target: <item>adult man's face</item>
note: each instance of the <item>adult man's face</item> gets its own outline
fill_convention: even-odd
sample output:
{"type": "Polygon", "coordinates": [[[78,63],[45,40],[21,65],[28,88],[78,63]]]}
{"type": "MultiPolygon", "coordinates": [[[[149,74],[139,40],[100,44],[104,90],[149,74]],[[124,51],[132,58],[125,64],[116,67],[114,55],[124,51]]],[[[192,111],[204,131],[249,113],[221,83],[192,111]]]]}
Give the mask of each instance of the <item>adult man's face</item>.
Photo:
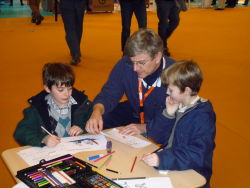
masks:
{"type": "Polygon", "coordinates": [[[142,53],[138,55],[131,57],[130,58],[131,62],[132,60],[132,65],[135,72],[137,72],[138,76],[138,78],[142,78],[142,79],[150,75],[155,72],[160,65],[160,61],[162,56],[162,53],[160,52],[158,52],[153,59],[146,53],[142,53]]]}

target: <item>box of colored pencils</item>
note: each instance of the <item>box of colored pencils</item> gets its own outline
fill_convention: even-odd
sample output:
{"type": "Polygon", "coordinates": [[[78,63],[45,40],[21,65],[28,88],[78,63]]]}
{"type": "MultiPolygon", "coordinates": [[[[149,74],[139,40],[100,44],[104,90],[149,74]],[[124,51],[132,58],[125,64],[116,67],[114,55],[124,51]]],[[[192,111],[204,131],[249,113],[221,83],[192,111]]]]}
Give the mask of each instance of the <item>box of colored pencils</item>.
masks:
{"type": "Polygon", "coordinates": [[[91,166],[86,162],[75,157],[71,155],[66,155],[59,157],[49,161],[41,160],[39,164],[26,168],[22,170],[18,171],[16,177],[32,188],[51,188],[55,187],[62,188],[93,188],[99,188],[107,187],[120,188],[121,186],[117,184],[108,178],[102,175],[95,171],[93,171],[91,166]]]}

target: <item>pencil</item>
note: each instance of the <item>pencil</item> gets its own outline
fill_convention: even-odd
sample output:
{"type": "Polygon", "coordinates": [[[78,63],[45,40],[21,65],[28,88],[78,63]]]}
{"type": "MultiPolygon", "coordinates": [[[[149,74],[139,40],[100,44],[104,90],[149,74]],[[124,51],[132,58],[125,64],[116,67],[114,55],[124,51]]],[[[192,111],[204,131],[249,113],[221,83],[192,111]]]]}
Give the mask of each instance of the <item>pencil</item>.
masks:
{"type": "Polygon", "coordinates": [[[112,155],[110,155],[103,163],[99,168],[100,169],[102,169],[107,162],[111,159],[112,155]]]}
{"type": "Polygon", "coordinates": [[[133,170],[137,159],[137,157],[136,155],[133,163],[133,164],[131,168],[130,172],[131,174],[133,170]]]}
{"type": "Polygon", "coordinates": [[[153,153],[155,153],[164,148],[159,147],[161,148],[159,148],[152,152],[153,153]]]}
{"type": "Polygon", "coordinates": [[[93,140],[91,140],[92,142],[98,145],[100,144],[96,141],[94,140],[93,140]]]}
{"type": "Polygon", "coordinates": [[[106,168],[106,170],[111,172],[119,174],[118,173],[120,172],[106,168]]]}
{"type": "Polygon", "coordinates": [[[73,184],[73,182],[69,179],[62,173],[56,168],[55,167],[51,167],[53,168],[51,169],[55,171],[60,175],[67,181],[71,184],[73,184]]]}
{"type": "Polygon", "coordinates": [[[139,179],[146,179],[146,177],[132,177],[130,178],[114,178],[111,180],[126,180],[139,179]]]}
{"type": "Polygon", "coordinates": [[[112,152],[107,154],[93,161],[94,162],[96,162],[114,153],[115,151],[112,152]]]}
{"type": "Polygon", "coordinates": [[[51,136],[53,136],[45,127],[41,126],[41,127],[45,132],[51,136]]]}
{"type": "Polygon", "coordinates": [[[109,157],[109,159],[106,163],[105,165],[106,167],[111,163],[112,155],[109,157]]]}

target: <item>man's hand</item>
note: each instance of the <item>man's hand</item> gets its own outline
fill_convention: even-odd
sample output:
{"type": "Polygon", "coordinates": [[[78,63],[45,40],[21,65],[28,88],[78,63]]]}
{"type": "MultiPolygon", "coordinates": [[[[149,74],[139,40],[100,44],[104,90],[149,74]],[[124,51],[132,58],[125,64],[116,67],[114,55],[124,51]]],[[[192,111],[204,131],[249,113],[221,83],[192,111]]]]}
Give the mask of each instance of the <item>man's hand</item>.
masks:
{"type": "Polygon", "coordinates": [[[104,112],[104,106],[101,104],[96,104],[94,107],[93,112],[91,116],[86,125],[85,129],[88,133],[93,134],[99,134],[103,129],[103,122],[102,115],[104,112]]]}
{"type": "Polygon", "coordinates": [[[82,132],[83,134],[83,130],[78,126],[74,125],[69,129],[68,134],[71,136],[77,136],[81,134],[82,132]]]}
{"type": "Polygon", "coordinates": [[[171,98],[169,95],[166,99],[166,105],[167,113],[171,116],[173,116],[177,110],[179,106],[179,103],[171,98]]]}
{"type": "Polygon", "coordinates": [[[158,167],[159,165],[159,158],[157,154],[153,153],[151,154],[147,154],[142,157],[142,160],[148,165],[154,167],[158,167]]]}
{"type": "Polygon", "coordinates": [[[130,124],[120,129],[119,133],[121,134],[128,135],[138,135],[146,132],[146,124],[130,124]]]}
{"type": "Polygon", "coordinates": [[[48,136],[44,137],[43,142],[46,146],[50,147],[54,147],[58,144],[59,144],[61,139],[59,139],[61,138],[54,135],[46,135],[48,136]]]}

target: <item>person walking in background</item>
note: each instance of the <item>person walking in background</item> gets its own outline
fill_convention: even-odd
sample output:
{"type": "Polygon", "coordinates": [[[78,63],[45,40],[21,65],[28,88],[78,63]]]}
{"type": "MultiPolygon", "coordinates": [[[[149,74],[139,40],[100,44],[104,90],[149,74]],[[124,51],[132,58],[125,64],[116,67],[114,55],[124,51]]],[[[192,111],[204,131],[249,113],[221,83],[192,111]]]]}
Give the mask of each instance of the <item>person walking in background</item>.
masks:
{"type": "Polygon", "coordinates": [[[168,39],[179,24],[180,19],[179,16],[179,12],[182,11],[186,11],[187,9],[186,5],[184,0],[156,0],[157,10],[157,15],[159,20],[158,25],[158,33],[161,38],[162,38],[164,47],[164,54],[167,54],[165,55],[170,56],[170,53],[167,45],[167,41],[168,39]]]}
{"type": "Polygon", "coordinates": [[[131,20],[134,12],[138,23],[138,27],[141,28],[146,28],[147,26],[147,21],[146,4],[145,0],[119,0],[121,9],[122,26],[121,41],[121,45],[122,51],[124,51],[124,47],[126,42],[130,35],[131,20]]]}
{"type": "Polygon", "coordinates": [[[60,0],[60,5],[61,13],[64,25],[64,27],[66,35],[66,41],[70,50],[70,52],[72,59],[70,62],[71,65],[75,65],[79,64],[81,60],[80,59],[81,55],[80,46],[82,36],[83,28],[83,22],[85,10],[87,8],[87,4],[88,0],[60,0]]]}
{"type": "Polygon", "coordinates": [[[42,21],[44,18],[41,14],[39,8],[41,0],[29,0],[28,2],[30,9],[31,7],[32,13],[32,17],[31,22],[37,24],[35,25],[40,25],[42,21]]]}
{"type": "Polygon", "coordinates": [[[245,0],[243,5],[247,6],[249,2],[249,0],[245,0]]]}
{"type": "Polygon", "coordinates": [[[214,10],[224,10],[225,6],[225,0],[218,0],[218,7],[214,10]]]}
{"type": "MultiPolygon", "coordinates": [[[[10,6],[13,6],[13,0],[10,0],[10,6]]],[[[21,6],[25,5],[23,4],[23,0],[20,0],[20,1],[21,6]]]]}
{"type": "Polygon", "coordinates": [[[226,8],[234,8],[236,6],[237,2],[237,0],[227,0],[227,4],[226,8]]]}

